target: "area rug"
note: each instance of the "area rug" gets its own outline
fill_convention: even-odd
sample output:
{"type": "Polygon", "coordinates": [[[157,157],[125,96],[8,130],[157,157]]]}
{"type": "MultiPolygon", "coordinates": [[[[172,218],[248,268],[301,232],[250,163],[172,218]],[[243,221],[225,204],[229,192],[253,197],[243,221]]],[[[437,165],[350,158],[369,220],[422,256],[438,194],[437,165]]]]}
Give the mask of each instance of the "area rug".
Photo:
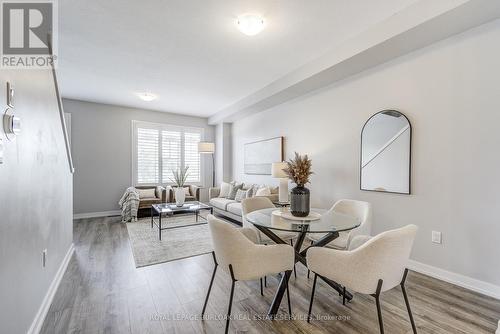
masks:
{"type": "Polygon", "coordinates": [[[176,260],[208,253],[213,250],[207,224],[191,226],[183,226],[195,223],[195,215],[184,215],[182,216],[175,216],[162,219],[162,227],[170,227],[177,226],[177,228],[162,231],[162,240],[158,240],[158,230],[156,226],[151,229],[151,222],[150,218],[144,218],[136,222],[127,223],[126,225],[135,262],[137,268],[176,260]]]}

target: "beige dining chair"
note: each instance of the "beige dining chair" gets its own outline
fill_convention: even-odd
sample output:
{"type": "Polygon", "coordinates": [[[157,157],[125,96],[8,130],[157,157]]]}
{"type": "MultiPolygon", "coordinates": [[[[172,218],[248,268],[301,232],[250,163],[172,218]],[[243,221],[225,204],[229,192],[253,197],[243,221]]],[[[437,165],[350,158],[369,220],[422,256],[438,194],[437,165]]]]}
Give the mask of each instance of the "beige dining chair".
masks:
{"type": "MultiPolygon", "coordinates": [[[[259,210],[265,209],[276,208],[269,198],[265,197],[254,197],[250,198],[242,199],[242,209],[243,227],[253,228],[257,232],[258,236],[258,242],[262,244],[274,243],[271,239],[257,229],[252,223],[248,222],[246,218],[249,213],[259,210]]],[[[286,241],[290,241],[293,247],[293,239],[297,237],[297,233],[293,232],[279,231],[275,231],[275,234],[283,240],[286,241]]]]}
{"type": "MultiPolygon", "coordinates": [[[[371,235],[372,211],[371,204],[367,202],[349,199],[342,199],[337,201],[325,215],[335,212],[352,216],[357,218],[360,222],[360,226],[347,232],[340,232],[339,237],[327,244],[326,247],[337,249],[347,249],[351,240],[358,235],[371,235]]],[[[322,238],[326,234],[318,233],[309,233],[308,238],[312,244],[322,238]]]]}
{"type": "MultiPolygon", "coordinates": [[[[229,303],[226,322],[225,333],[229,332],[228,331],[235,285],[235,282],[242,281],[257,280],[267,275],[283,273],[285,277],[289,277],[295,262],[295,253],[293,247],[285,244],[267,245],[269,246],[257,244],[257,234],[253,229],[247,228],[237,228],[228,223],[216,218],[212,215],[208,215],[207,219],[214,250],[212,253],[215,265],[202,311],[202,319],[203,319],[218,265],[230,276],[232,281],[231,286],[229,303]]],[[[291,316],[291,306],[287,279],[286,286],[288,305],[288,310],[291,316]]]]}
{"type": "MultiPolygon", "coordinates": [[[[251,223],[246,218],[249,213],[259,210],[265,209],[276,208],[269,198],[265,197],[258,197],[247,198],[242,200],[242,215],[243,227],[250,228],[254,229],[258,236],[258,242],[261,244],[273,244],[274,242],[268,237],[260,231],[251,223]]],[[[290,242],[290,245],[293,246],[293,239],[297,238],[297,233],[293,232],[280,231],[276,230],[272,232],[274,232],[278,237],[284,241],[290,242]]],[[[296,278],[296,271],[294,266],[294,274],[296,278]]],[[[266,279],[263,280],[266,282],[266,279]]]]}
{"type": "MultiPolygon", "coordinates": [[[[317,277],[325,277],[334,281],[346,288],[359,293],[372,295],[375,299],[379,323],[380,333],[384,334],[384,330],[380,302],[381,293],[400,285],[402,290],[413,332],[417,333],[408,298],[404,284],[408,273],[406,266],[418,227],[412,224],[401,228],[384,232],[372,238],[364,236],[358,236],[354,238],[349,250],[343,251],[319,247],[311,247],[307,253],[307,265],[314,274],[314,278],[307,321],[310,322],[317,277]]],[[[343,303],[345,304],[345,297],[343,303]]]]}
{"type": "MultiPolygon", "coordinates": [[[[371,204],[367,202],[349,199],[341,199],[336,202],[324,215],[332,214],[330,213],[335,212],[352,216],[356,218],[360,221],[360,226],[347,232],[339,232],[339,237],[327,244],[325,247],[343,250],[347,249],[352,239],[358,235],[371,235],[372,211],[371,204]]],[[[322,233],[309,233],[307,237],[310,241],[311,245],[322,238],[326,234],[322,233]]],[[[307,277],[310,278],[310,272],[308,269],[307,277]]]]}

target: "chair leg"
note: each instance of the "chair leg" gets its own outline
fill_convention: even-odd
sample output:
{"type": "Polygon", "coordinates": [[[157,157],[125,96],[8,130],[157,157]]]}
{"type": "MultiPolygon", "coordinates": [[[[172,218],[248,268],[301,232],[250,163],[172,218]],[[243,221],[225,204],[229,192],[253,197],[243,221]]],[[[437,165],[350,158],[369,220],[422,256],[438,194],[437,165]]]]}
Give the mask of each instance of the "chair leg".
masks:
{"type": "MultiPolygon", "coordinates": [[[[308,268],[307,278],[309,279],[310,275],[310,271],[308,268]]],[[[313,242],[311,239],[310,245],[312,246],[313,242]]]]}
{"type": "Polygon", "coordinates": [[[317,279],[317,275],[315,272],[314,277],[312,289],[310,303],[309,307],[308,314],[307,322],[310,323],[311,318],[311,314],[313,302],[314,297],[315,289],[317,279]]]}
{"type": "Polygon", "coordinates": [[[405,287],[405,283],[408,272],[408,268],[407,270],[406,268],[403,277],[402,282],[400,283],[404,298],[409,317],[411,323],[412,329],[414,334],[417,334],[416,326],[414,320],[410,306],[408,298],[405,287]]]}
{"type": "MultiPolygon", "coordinates": [[[[294,270],[293,268],[294,277],[297,278],[296,270],[296,266],[294,263],[294,270]]],[[[290,239],[290,244],[293,248],[293,241],[294,240],[290,239]]]]}
{"type": "Polygon", "coordinates": [[[289,278],[291,273],[285,273],[287,279],[286,284],[287,282],[286,289],[287,295],[288,307],[288,311],[291,318],[292,313],[291,308],[290,296],[289,289],[289,278]]]}
{"type": "MultiPolygon", "coordinates": [[[[265,275],[264,277],[264,287],[268,288],[267,287],[267,279],[265,275]]],[[[264,245],[268,246],[267,245],[266,242],[264,245]]]]}
{"type": "Polygon", "coordinates": [[[376,292],[373,296],[375,297],[376,302],[377,312],[379,324],[380,334],[384,334],[384,328],[383,324],[381,308],[380,303],[380,294],[383,282],[383,280],[379,279],[376,292]]]}
{"type": "Polygon", "coordinates": [[[225,330],[225,334],[229,333],[228,332],[231,314],[232,304],[233,300],[234,290],[236,280],[235,280],[233,271],[232,266],[230,263],[229,268],[230,272],[232,281],[231,285],[231,289],[229,303],[228,307],[226,323],[225,330]]]}
{"type": "Polygon", "coordinates": [[[203,319],[208,301],[211,290],[216,273],[217,268],[218,266],[214,252],[212,252],[212,254],[214,261],[214,268],[209,286],[205,301],[203,306],[202,313],[202,319],[203,319]]]}
{"type": "Polygon", "coordinates": [[[262,297],[263,295],[263,281],[261,277],[260,279],[260,293],[262,297]]]}

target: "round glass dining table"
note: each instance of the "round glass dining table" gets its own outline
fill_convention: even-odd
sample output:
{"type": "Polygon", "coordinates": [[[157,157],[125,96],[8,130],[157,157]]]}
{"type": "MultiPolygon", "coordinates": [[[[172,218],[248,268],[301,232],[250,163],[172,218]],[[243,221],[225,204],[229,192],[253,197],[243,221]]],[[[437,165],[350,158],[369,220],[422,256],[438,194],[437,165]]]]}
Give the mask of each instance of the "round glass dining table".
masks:
{"type": "Polygon", "coordinates": [[[311,212],[321,215],[321,217],[317,220],[310,221],[306,220],[301,220],[297,217],[293,220],[281,216],[279,213],[284,212],[289,212],[289,208],[271,208],[253,211],[246,216],[246,220],[254,225],[273,230],[297,232],[316,233],[325,233],[349,231],[359,226],[361,222],[359,219],[353,216],[333,211],[329,211],[322,209],[311,209],[311,212]]]}
{"type": "MultiPolygon", "coordinates": [[[[339,232],[349,231],[359,226],[361,222],[359,219],[353,216],[329,210],[319,209],[311,209],[312,213],[319,217],[319,219],[310,221],[297,218],[291,219],[283,217],[283,213],[289,213],[288,208],[270,208],[268,209],[257,210],[246,215],[246,220],[254,225],[257,229],[268,237],[277,244],[288,244],[274,232],[281,231],[297,232],[297,239],[294,244],[295,256],[295,262],[300,262],[307,267],[306,257],[307,251],[310,247],[323,247],[332,241],[339,237],[339,232]],[[320,233],[324,234],[321,238],[307,247],[303,247],[303,243],[308,233],[320,233]]],[[[291,271],[284,274],[269,310],[268,315],[272,318],[277,314],[286,289],[287,283],[290,277],[291,271]]],[[[339,293],[344,298],[348,300],[352,300],[352,295],[339,284],[325,277],[319,276],[324,281],[339,293]]]]}

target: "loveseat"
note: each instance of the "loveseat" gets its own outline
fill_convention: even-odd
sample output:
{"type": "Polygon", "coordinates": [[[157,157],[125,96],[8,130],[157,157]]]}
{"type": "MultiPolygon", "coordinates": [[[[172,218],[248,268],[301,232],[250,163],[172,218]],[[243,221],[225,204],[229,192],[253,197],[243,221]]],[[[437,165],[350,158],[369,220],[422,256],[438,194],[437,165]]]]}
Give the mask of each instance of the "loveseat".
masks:
{"type": "MultiPolygon", "coordinates": [[[[219,187],[213,187],[209,189],[209,203],[214,209],[214,213],[220,215],[230,218],[239,222],[242,222],[242,212],[241,201],[220,196],[221,188],[219,187]]],[[[271,201],[276,202],[279,196],[277,187],[268,187],[271,195],[266,195],[263,197],[268,197],[271,201]]],[[[247,190],[252,186],[254,190],[264,186],[255,185],[251,184],[243,184],[243,190],[247,190]]],[[[255,193],[253,193],[251,197],[255,197],[255,193]]]]}
{"type": "Polygon", "coordinates": [[[150,209],[152,204],[166,203],[165,202],[171,192],[171,188],[169,187],[166,188],[161,186],[134,186],[138,190],[155,190],[151,194],[151,196],[147,195],[147,197],[142,196],[140,191],[140,196],[139,205],[138,209],[150,209]]]}
{"type": "MultiPolygon", "coordinates": [[[[186,202],[191,201],[199,201],[200,199],[200,190],[201,188],[195,185],[187,185],[184,187],[189,189],[188,190],[189,194],[186,194],[185,199],[186,202]]],[[[168,202],[172,203],[175,202],[175,189],[171,187],[168,188],[170,188],[167,195],[168,202]]]]}

